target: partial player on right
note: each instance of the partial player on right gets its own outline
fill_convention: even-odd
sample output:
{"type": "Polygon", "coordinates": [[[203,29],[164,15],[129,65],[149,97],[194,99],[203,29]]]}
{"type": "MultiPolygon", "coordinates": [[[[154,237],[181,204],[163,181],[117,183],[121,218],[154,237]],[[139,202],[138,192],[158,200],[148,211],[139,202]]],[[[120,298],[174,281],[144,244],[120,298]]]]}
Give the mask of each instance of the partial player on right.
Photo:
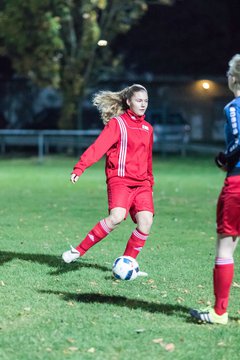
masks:
{"type": "Polygon", "coordinates": [[[218,199],[217,210],[217,240],[215,264],[213,272],[213,283],[215,299],[214,307],[201,310],[190,309],[191,316],[201,322],[226,325],[228,322],[228,314],[227,312],[230,290],[234,274],[234,261],[233,257],[238,241],[240,234],[240,54],[236,54],[229,62],[229,69],[227,73],[229,89],[233,92],[235,98],[230,103],[226,105],[224,109],[226,117],[225,129],[226,147],[226,151],[219,153],[215,160],[217,166],[227,173],[221,192],[218,199]]]}

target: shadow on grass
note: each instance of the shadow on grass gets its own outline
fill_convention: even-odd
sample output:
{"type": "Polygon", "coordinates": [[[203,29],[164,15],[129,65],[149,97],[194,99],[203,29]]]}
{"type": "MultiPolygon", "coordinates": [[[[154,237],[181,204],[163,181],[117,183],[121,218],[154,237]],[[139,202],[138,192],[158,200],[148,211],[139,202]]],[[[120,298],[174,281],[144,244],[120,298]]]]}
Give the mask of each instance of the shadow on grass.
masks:
{"type": "Polygon", "coordinates": [[[82,268],[94,268],[103,271],[107,271],[111,270],[108,267],[97,264],[92,263],[88,263],[81,259],[81,261],[69,264],[65,264],[62,260],[60,256],[56,256],[43,254],[34,254],[22,253],[14,252],[0,251],[0,266],[7,262],[17,259],[31,262],[40,264],[44,264],[54,268],[56,268],[56,270],[50,272],[50,275],[60,275],[60,274],[78,270],[82,268]]]}
{"type": "Polygon", "coordinates": [[[189,308],[179,304],[165,304],[150,302],[142,300],[136,299],[130,299],[124,296],[106,295],[95,293],[87,293],[79,294],[62,292],[58,291],[46,290],[39,290],[40,293],[60,295],[59,296],[66,301],[73,301],[81,303],[93,303],[106,304],[123,307],[126,307],[130,309],[140,309],[148,312],[155,313],[159,312],[168,315],[173,315],[177,312],[179,316],[186,318],[186,314],[189,315],[189,308]]]}
{"type": "MultiPolygon", "coordinates": [[[[177,316],[185,319],[187,323],[198,325],[206,326],[207,325],[211,327],[215,325],[200,322],[189,315],[190,308],[179,304],[167,304],[150,302],[142,300],[136,299],[130,299],[126,297],[122,296],[108,295],[93,293],[87,293],[79,294],[48,290],[39,290],[40,293],[45,294],[54,294],[60,296],[63,300],[68,301],[74,301],[80,303],[91,303],[106,304],[123,307],[126,307],[130,309],[140,309],[152,313],[161,313],[165,314],[169,316],[177,314],[177,316]]],[[[230,316],[229,320],[234,323],[239,324],[239,318],[237,317],[230,316]]]]}

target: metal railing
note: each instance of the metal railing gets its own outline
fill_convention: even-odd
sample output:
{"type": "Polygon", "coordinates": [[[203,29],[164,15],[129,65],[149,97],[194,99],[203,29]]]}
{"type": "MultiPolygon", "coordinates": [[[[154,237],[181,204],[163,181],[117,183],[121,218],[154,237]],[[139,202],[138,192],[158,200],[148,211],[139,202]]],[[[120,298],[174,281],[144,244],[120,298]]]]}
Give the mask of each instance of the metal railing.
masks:
{"type": "Polygon", "coordinates": [[[32,146],[37,148],[39,162],[43,160],[45,154],[49,152],[51,146],[66,147],[72,147],[77,149],[82,150],[88,147],[97,137],[101,131],[100,129],[86,130],[31,130],[17,129],[13,130],[5,129],[0,131],[0,144],[1,154],[6,154],[7,147],[16,146],[32,146]]]}
{"type": "MultiPolygon", "coordinates": [[[[0,129],[0,151],[3,156],[11,147],[23,147],[30,146],[37,149],[38,161],[43,161],[45,154],[49,154],[53,147],[55,152],[63,152],[65,149],[70,148],[79,151],[85,150],[89,145],[93,143],[101,131],[100,129],[84,130],[26,130],[20,129],[16,130],[8,129],[0,129]]],[[[153,150],[156,153],[163,154],[171,152],[179,152],[184,156],[189,153],[210,154],[217,154],[221,149],[222,147],[211,144],[200,144],[189,142],[189,143],[169,141],[162,139],[159,141],[154,143],[153,150]]]]}

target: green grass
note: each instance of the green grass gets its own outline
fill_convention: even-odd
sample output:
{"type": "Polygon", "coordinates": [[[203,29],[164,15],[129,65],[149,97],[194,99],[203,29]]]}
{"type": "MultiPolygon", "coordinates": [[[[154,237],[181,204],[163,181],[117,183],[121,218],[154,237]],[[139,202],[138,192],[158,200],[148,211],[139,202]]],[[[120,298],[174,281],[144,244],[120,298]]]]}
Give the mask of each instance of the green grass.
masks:
{"type": "MultiPolygon", "coordinates": [[[[100,162],[89,169],[74,187],[69,181],[69,175],[76,159],[52,157],[39,164],[36,159],[0,159],[0,310],[0,358],[4,360],[52,359],[139,360],[179,359],[184,360],[232,360],[239,359],[240,347],[239,339],[240,325],[239,286],[232,287],[229,311],[231,320],[227,326],[198,325],[191,320],[188,314],[190,307],[201,307],[213,301],[212,288],[212,270],[214,259],[215,237],[215,208],[217,196],[222,185],[224,174],[216,169],[211,158],[156,158],[154,162],[155,178],[155,217],[151,235],[138,259],[141,269],[149,273],[148,278],[139,278],[132,282],[115,282],[111,275],[111,266],[114,259],[122,253],[134,226],[129,218],[107,238],[90,250],[79,262],[67,265],[62,263],[60,254],[72,244],[77,245],[92,226],[107,214],[107,202],[105,185],[104,164],[100,162]],[[174,344],[173,351],[168,351],[168,344],[174,344]]],[[[235,256],[236,269],[234,282],[240,284],[239,265],[239,254],[238,249],[235,256]]]]}

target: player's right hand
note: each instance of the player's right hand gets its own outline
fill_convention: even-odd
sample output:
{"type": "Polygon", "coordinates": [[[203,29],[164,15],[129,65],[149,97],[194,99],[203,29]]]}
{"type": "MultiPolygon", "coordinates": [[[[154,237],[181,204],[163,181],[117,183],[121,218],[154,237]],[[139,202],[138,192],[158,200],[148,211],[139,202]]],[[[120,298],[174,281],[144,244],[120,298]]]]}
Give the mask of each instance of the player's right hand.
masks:
{"type": "Polygon", "coordinates": [[[215,164],[222,170],[226,172],[227,170],[228,172],[226,157],[224,153],[222,152],[220,152],[215,158],[215,164]]]}
{"type": "Polygon", "coordinates": [[[71,174],[70,180],[73,184],[77,182],[79,178],[79,176],[77,176],[77,175],[73,173],[74,174],[71,174]]]}

